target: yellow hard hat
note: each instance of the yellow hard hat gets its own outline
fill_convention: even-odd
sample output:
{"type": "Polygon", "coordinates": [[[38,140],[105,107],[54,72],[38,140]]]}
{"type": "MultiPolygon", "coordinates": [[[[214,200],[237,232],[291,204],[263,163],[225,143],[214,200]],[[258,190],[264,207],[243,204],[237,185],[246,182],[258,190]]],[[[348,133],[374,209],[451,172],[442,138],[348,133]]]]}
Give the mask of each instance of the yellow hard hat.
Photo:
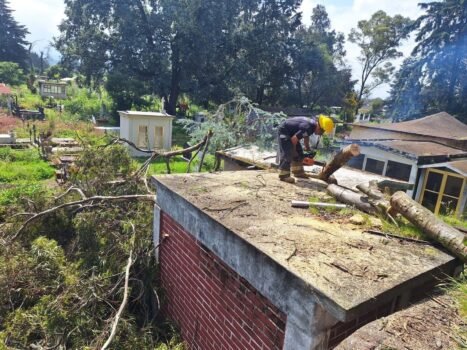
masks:
{"type": "Polygon", "coordinates": [[[333,120],[329,117],[321,114],[320,116],[319,114],[319,119],[318,121],[321,129],[323,129],[326,133],[331,134],[334,128],[334,124],[333,120]]]}

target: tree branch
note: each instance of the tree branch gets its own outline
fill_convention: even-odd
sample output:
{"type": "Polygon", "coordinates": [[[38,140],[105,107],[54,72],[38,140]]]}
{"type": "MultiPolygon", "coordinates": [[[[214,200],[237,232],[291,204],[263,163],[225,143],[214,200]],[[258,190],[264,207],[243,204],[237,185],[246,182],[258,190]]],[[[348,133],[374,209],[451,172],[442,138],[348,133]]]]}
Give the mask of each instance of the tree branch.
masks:
{"type": "Polygon", "coordinates": [[[24,222],[17,232],[11,237],[11,240],[15,240],[18,235],[22,233],[29,224],[44,216],[48,215],[57,211],[65,208],[74,206],[78,206],[92,202],[120,201],[128,201],[135,200],[150,201],[155,202],[155,196],[146,194],[147,195],[133,195],[111,196],[96,196],[87,198],[82,200],[65,203],[55,207],[50,208],[41,212],[35,214],[30,218],[24,222]]]}
{"type": "Polygon", "coordinates": [[[117,328],[118,323],[123,312],[127,304],[128,300],[128,287],[130,268],[133,262],[132,259],[132,253],[133,251],[131,250],[129,255],[128,262],[126,266],[125,279],[124,293],[123,300],[115,317],[113,322],[112,327],[111,333],[104,345],[102,346],[101,350],[106,350],[115,336],[117,328]]]}

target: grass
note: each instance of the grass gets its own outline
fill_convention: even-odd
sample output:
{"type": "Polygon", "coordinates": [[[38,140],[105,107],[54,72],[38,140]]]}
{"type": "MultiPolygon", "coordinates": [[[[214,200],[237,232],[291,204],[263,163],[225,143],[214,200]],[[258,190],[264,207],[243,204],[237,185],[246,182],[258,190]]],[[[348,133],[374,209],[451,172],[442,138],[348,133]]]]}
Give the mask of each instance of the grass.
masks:
{"type": "Polygon", "coordinates": [[[0,183],[12,183],[18,181],[39,181],[49,179],[54,175],[54,169],[46,162],[41,159],[37,151],[33,149],[21,150],[14,150],[10,148],[0,148],[0,183]]]}
{"type": "MultiPolygon", "coordinates": [[[[187,173],[188,162],[180,156],[175,156],[177,157],[172,157],[169,164],[170,164],[171,173],[187,173]]],[[[166,164],[164,160],[159,158],[152,162],[149,167],[148,175],[167,174],[167,169],[166,164]]],[[[204,164],[203,165],[202,171],[210,171],[213,167],[214,159],[215,157],[211,155],[206,155],[204,164]]],[[[198,161],[197,159],[192,162],[190,168],[190,172],[196,172],[198,167],[198,161]]],[[[146,160],[145,158],[135,158],[135,163],[136,161],[138,167],[142,165],[146,160]]]]}
{"type": "Polygon", "coordinates": [[[439,218],[443,220],[446,223],[450,225],[455,227],[459,227],[465,229],[467,229],[467,220],[463,219],[460,219],[454,216],[439,216],[439,218]]]}

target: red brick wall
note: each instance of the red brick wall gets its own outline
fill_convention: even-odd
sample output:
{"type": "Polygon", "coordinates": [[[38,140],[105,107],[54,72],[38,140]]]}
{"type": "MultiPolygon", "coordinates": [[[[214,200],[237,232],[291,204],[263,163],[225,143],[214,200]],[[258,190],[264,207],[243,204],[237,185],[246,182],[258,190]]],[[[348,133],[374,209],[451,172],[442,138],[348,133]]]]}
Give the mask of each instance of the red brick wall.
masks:
{"type": "Polygon", "coordinates": [[[336,346],[343,340],[349,336],[358,329],[368,323],[380,318],[388,315],[393,312],[393,303],[391,302],[381,306],[377,309],[369,312],[351,321],[347,322],[340,322],[331,328],[330,338],[328,344],[328,348],[332,349],[336,346]]]}
{"type": "Polygon", "coordinates": [[[190,349],[218,350],[229,349],[283,349],[286,316],[275,307],[246,281],[220,260],[217,256],[189,234],[169,216],[165,213],[161,213],[161,237],[165,234],[169,235],[160,246],[160,255],[161,278],[166,294],[164,311],[180,328],[183,339],[188,343],[190,349]]]}

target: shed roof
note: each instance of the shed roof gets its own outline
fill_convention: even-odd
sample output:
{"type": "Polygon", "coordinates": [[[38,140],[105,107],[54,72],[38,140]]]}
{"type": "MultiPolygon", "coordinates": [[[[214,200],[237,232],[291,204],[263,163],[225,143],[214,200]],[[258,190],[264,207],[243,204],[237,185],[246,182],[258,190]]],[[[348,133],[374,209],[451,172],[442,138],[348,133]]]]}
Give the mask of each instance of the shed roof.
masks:
{"type": "Polygon", "coordinates": [[[365,124],[357,123],[353,125],[361,127],[393,131],[404,133],[421,135],[453,139],[462,140],[467,139],[467,125],[466,125],[449,114],[445,112],[441,112],[426,117],[414,120],[396,123],[371,125],[372,124],[365,124]]]}
{"type": "Polygon", "coordinates": [[[428,164],[420,167],[423,168],[436,168],[445,167],[454,171],[466,177],[467,177],[467,159],[462,159],[460,160],[453,161],[449,162],[446,162],[434,164],[428,164]]]}
{"type": "MultiPolygon", "coordinates": [[[[361,227],[348,223],[317,219],[309,211],[292,208],[290,204],[291,200],[306,200],[322,192],[308,180],[299,181],[295,186],[279,181],[277,174],[264,171],[237,171],[232,172],[173,175],[153,177],[158,193],[170,192],[171,203],[177,200],[178,210],[186,212],[183,206],[187,205],[202,213],[204,220],[213,220],[229,230],[230,234],[237,236],[251,246],[266,259],[271,259],[284,270],[284,279],[289,274],[303,281],[330,313],[341,320],[350,319],[366,312],[370,305],[374,306],[389,300],[408,288],[432,278],[431,274],[440,267],[452,264],[455,258],[439,250],[423,244],[397,240],[365,233],[361,227]]],[[[206,236],[217,234],[208,230],[202,234],[206,236]]],[[[163,211],[165,203],[159,203],[163,211]]]]}
{"type": "Polygon", "coordinates": [[[6,85],[7,84],[1,83],[0,84],[0,95],[11,95],[12,93],[11,88],[6,85]]]}
{"type": "MultiPolygon", "coordinates": [[[[222,157],[227,158],[263,169],[268,169],[277,167],[276,158],[276,151],[263,150],[255,145],[245,145],[235,147],[222,151],[216,152],[222,157]]],[[[392,182],[404,183],[406,182],[383,176],[344,166],[337,170],[333,175],[340,185],[350,188],[354,188],[358,184],[374,181],[378,182],[388,180],[392,182]]],[[[318,173],[323,169],[320,165],[315,165],[311,166],[304,166],[305,172],[318,173]]]]}
{"type": "Polygon", "coordinates": [[[173,118],[175,117],[166,113],[157,112],[153,112],[133,111],[118,111],[119,114],[131,117],[143,116],[146,117],[162,117],[173,118]]]}

